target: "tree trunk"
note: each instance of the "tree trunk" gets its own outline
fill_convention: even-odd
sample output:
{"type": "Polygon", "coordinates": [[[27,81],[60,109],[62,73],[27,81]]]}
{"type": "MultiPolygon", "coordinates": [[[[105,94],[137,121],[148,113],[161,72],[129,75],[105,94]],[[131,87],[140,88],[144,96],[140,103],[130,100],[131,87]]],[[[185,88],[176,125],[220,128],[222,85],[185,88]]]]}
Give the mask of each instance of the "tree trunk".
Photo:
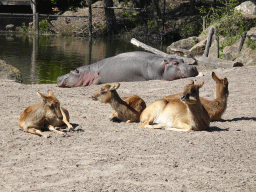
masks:
{"type": "Polygon", "coordinates": [[[153,0],[154,7],[156,11],[157,15],[159,19],[162,19],[162,16],[161,11],[159,5],[159,0],[153,0]]]}
{"type": "Polygon", "coordinates": [[[113,7],[113,0],[104,0],[105,14],[107,22],[107,34],[109,35],[113,35],[117,33],[117,27],[115,14],[113,9],[107,8],[109,7],[113,7]]]}

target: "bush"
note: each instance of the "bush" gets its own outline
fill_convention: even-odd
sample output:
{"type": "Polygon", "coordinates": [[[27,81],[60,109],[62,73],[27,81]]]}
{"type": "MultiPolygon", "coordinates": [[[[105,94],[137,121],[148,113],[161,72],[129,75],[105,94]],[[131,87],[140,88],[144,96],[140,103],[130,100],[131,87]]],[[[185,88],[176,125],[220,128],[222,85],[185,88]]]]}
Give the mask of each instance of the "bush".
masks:
{"type": "Polygon", "coordinates": [[[40,32],[46,32],[50,31],[49,27],[50,25],[48,21],[48,20],[45,19],[45,20],[40,21],[39,24],[39,28],[40,32]]]}

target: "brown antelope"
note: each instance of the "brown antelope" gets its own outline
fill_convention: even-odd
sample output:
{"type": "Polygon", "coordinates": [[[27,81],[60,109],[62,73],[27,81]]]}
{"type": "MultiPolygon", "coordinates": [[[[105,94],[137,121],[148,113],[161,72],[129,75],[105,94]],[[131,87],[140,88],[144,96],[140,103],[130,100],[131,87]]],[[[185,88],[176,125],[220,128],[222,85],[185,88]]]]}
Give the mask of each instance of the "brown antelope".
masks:
{"type": "MultiPolygon", "coordinates": [[[[202,104],[207,111],[210,117],[210,122],[220,120],[226,109],[227,105],[227,101],[229,93],[228,86],[228,81],[226,77],[223,79],[219,79],[213,71],[212,73],[212,77],[215,82],[216,82],[215,99],[213,100],[208,100],[204,98],[200,97],[200,100],[202,104]]],[[[166,96],[165,99],[172,99],[173,97],[173,95],[169,95],[171,96],[166,96]]],[[[181,96],[181,94],[177,94],[177,96],[181,96]]]]}
{"type": "Polygon", "coordinates": [[[155,128],[153,129],[162,128],[167,130],[178,131],[188,131],[192,130],[199,131],[204,130],[208,128],[210,123],[210,118],[206,110],[201,104],[199,97],[199,89],[203,86],[204,82],[198,84],[194,84],[194,81],[190,81],[188,85],[186,85],[183,92],[179,98],[177,95],[173,95],[173,98],[170,97],[168,100],[164,98],[155,101],[146,107],[146,108],[142,113],[140,119],[141,123],[141,127],[148,128],[155,128]]]}
{"type": "Polygon", "coordinates": [[[48,137],[41,131],[43,128],[47,128],[51,131],[57,133],[64,134],[64,132],[60,131],[58,131],[55,127],[61,128],[65,128],[67,126],[69,130],[73,128],[71,124],[69,122],[69,115],[68,111],[64,108],[60,106],[60,102],[58,100],[53,94],[53,92],[49,90],[48,93],[48,97],[43,94],[38,92],[37,93],[43,100],[43,102],[37,103],[26,108],[22,114],[21,113],[20,118],[18,122],[20,128],[21,128],[26,132],[42,136],[46,138],[48,137]]]}
{"type": "Polygon", "coordinates": [[[118,120],[120,121],[124,121],[127,123],[135,122],[139,122],[140,120],[140,115],[142,111],[146,108],[146,105],[143,99],[136,95],[128,97],[122,97],[121,99],[116,91],[116,89],[118,89],[120,85],[119,83],[114,83],[111,85],[108,84],[102,87],[93,94],[92,99],[104,103],[109,103],[115,111],[111,113],[110,120],[110,121],[114,121],[118,120]]]}

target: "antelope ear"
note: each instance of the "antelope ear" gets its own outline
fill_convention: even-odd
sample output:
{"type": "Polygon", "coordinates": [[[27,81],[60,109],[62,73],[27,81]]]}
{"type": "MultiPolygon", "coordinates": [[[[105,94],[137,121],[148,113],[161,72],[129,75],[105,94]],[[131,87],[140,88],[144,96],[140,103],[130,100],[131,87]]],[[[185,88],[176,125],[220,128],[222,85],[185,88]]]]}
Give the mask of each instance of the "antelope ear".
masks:
{"type": "Polygon", "coordinates": [[[198,84],[196,85],[200,88],[204,85],[204,81],[198,84]]]}
{"type": "Polygon", "coordinates": [[[223,83],[228,84],[228,80],[225,76],[224,81],[225,82],[223,83]]]}
{"type": "Polygon", "coordinates": [[[190,85],[193,85],[194,83],[193,79],[192,81],[191,79],[189,82],[190,85]]]}
{"type": "Polygon", "coordinates": [[[48,96],[53,96],[53,92],[50,90],[48,90],[48,96]]]}
{"type": "Polygon", "coordinates": [[[39,92],[36,93],[46,102],[47,96],[46,96],[43,94],[39,92]]]}
{"type": "Polygon", "coordinates": [[[120,83],[116,82],[118,83],[113,83],[109,89],[110,91],[118,89],[120,85],[120,83]]]}
{"type": "Polygon", "coordinates": [[[219,79],[213,71],[212,73],[212,78],[215,82],[219,82],[219,79]]]}

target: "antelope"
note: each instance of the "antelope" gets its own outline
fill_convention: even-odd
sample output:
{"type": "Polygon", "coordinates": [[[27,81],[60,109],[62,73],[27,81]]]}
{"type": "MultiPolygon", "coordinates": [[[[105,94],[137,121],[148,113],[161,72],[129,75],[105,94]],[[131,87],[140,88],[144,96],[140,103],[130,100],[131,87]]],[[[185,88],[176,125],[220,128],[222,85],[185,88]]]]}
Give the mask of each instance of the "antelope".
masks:
{"type": "Polygon", "coordinates": [[[60,106],[60,103],[51,90],[48,91],[48,97],[43,94],[38,92],[37,93],[43,100],[43,102],[37,103],[30,106],[26,108],[22,114],[20,116],[18,123],[19,127],[25,131],[26,132],[38,135],[47,138],[48,136],[43,133],[41,129],[47,128],[51,131],[56,133],[63,134],[64,136],[64,132],[58,130],[54,127],[63,128],[67,126],[69,130],[74,128],[73,127],[69,122],[69,114],[67,110],[63,107],[60,106]]]}
{"type": "Polygon", "coordinates": [[[93,94],[92,99],[96,101],[100,101],[102,103],[109,103],[112,107],[114,110],[109,117],[110,121],[123,121],[127,123],[138,122],[140,121],[140,115],[142,111],[146,108],[146,104],[143,99],[136,95],[127,97],[122,97],[121,99],[116,90],[117,89],[118,89],[120,85],[120,83],[114,83],[110,85],[109,84],[105,85],[98,90],[93,94]]]}
{"type": "Polygon", "coordinates": [[[145,128],[162,129],[174,131],[189,131],[193,130],[198,131],[205,130],[209,127],[210,123],[210,119],[209,115],[205,109],[202,105],[199,98],[199,89],[203,86],[204,82],[198,84],[194,84],[194,81],[190,81],[188,85],[186,85],[183,92],[179,98],[176,93],[172,99],[170,95],[168,99],[164,98],[155,101],[146,107],[146,108],[142,113],[140,119],[141,127],[145,128]]]}
{"type": "MultiPolygon", "coordinates": [[[[210,121],[216,121],[221,119],[221,117],[224,113],[227,107],[227,102],[229,93],[228,86],[228,81],[226,77],[223,79],[219,79],[213,71],[212,73],[212,79],[216,82],[215,99],[213,100],[208,100],[204,98],[200,97],[200,100],[202,104],[207,111],[210,117],[210,121]]],[[[165,99],[171,99],[173,98],[172,94],[171,96],[166,96],[165,99]]],[[[177,94],[177,96],[180,96],[182,94],[177,94]]]]}

